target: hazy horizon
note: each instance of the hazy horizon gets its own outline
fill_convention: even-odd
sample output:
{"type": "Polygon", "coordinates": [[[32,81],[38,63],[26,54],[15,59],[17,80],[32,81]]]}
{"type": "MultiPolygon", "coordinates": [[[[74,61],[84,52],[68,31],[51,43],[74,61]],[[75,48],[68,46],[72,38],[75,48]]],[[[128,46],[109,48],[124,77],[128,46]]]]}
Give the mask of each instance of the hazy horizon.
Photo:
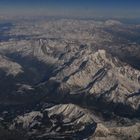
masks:
{"type": "Polygon", "coordinates": [[[26,0],[22,1],[16,0],[9,1],[11,0],[2,0],[4,1],[0,1],[0,16],[14,16],[23,15],[28,16],[32,15],[34,16],[38,15],[47,16],[61,16],[80,17],[91,17],[89,18],[96,17],[103,17],[122,18],[139,18],[140,12],[139,5],[140,7],[140,1],[136,0],[135,1],[135,2],[131,0],[122,0],[124,1],[119,0],[115,1],[111,0],[76,0],[78,1],[72,0],[32,0],[28,1],[26,0]]]}

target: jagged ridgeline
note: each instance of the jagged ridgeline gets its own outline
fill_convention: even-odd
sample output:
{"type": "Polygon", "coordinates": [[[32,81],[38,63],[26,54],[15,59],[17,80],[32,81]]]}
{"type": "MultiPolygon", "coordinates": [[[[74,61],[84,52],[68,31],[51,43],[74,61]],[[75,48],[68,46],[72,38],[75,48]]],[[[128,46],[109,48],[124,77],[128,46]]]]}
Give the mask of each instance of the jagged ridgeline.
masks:
{"type": "Polygon", "coordinates": [[[139,35],[137,31],[139,26],[126,25],[118,21],[109,20],[107,21],[78,20],[62,19],[37,22],[25,21],[24,23],[16,22],[12,29],[4,30],[3,34],[10,35],[8,40],[2,40],[0,43],[0,126],[0,140],[7,140],[10,138],[16,140],[20,139],[27,140],[46,140],[50,139],[75,140],[82,140],[86,139],[93,140],[138,140],[140,137],[140,124],[139,120],[140,114],[140,69],[139,61],[134,60],[140,60],[139,51],[140,53],[139,41],[136,39],[139,35]],[[15,34],[19,35],[19,29],[21,32],[21,38],[11,37],[15,34]],[[136,38],[130,39],[135,34],[136,38]],[[119,29],[121,32],[114,32],[119,29]],[[74,28],[69,28],[70,25],[74,28]],[[130,34],[127,33],[131,30],[130,34]]]}

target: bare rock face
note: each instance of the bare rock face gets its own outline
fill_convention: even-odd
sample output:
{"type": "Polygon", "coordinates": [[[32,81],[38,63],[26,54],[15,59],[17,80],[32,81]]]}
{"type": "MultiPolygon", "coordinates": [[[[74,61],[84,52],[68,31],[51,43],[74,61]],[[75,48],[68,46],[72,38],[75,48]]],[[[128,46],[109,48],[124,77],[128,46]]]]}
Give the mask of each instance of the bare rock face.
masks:
{"type": "Polygon", "coordinates": [[[70,50],[68,54],[72,54],[71,55],[67,55],[67,53],[63,55],[63,60],[65,61],[66,60],[63,65],[58,68],[58,71],[53,79],[56,79],[56,81],[60,82],[59,90],[61,91],[65,90],[69,91],[70,96],[79,95],[79,99],[81,95],[82,96],[87,96],[87,98],[82,102],[87,102],[92,99],[89,97],[93,98],[93,104],[96,104],[99,108],[106,109],[114,110],[116,114],[117,113],[121,115],[120,113],[125,116],[133,114],[138,111],[139,113],[139,104],[140,104],[139,100],[140,80],[139,82],[140,73],[139,71],[134,69],[130,66],[124,63],[123,63],[115,57],[113,57],[104,50],[93,51],[91,48],[87,47],[83,48],[80,47],[76,49],[78,50],[70,50]],[[129,111],[127,111],[127,108],[129,108],[129,111]],[[125,110],[124,112],[121,110],[125,110]],[[109,105],[112,104],[111,106],[109,105]]]}
{"type": "MultiPolygon", "coordinates": [[[[138,117],[140,113],[139,107],[140,101],[139,91],[140,89],[140,72],[129,65],[120,61],[118,58],[114,57],[102,49],[95,49],[94,46],[80,45],[74,42],[63,45],[58,49],[56,45],[59,42],[60,44],[64,41],[47,41],[42,39],[40,40],[36,40],[35,43],[30,42],[30,53],[24,53],[24,50],[20,50],[21,58],[18,56],[15,57],[11,56],[12,60],[16,60],[20,58],[18,63],[10,61],[11,60],[6,57],[1,56],[2,60],[2,68],[6,67],[7,71],[14,75],[15,74],[20,75],[22,69],[19,65],[23,66],[24,73],[27,72],[30,77],[37,78],[34,80],[39,82],[34,85],[26,84],[26,78],[23,84],[20,80],[16,82],[17,87],[13,90],[15,102],[18,96],[17,102],[21,102],[22,98],[22,105],[24,105],[26,113],[18,114],[16,111],[14,119],[13,117],[10,124],[10,131],[21,131],[25,133],[28,138],[37,140],[61,138],[62,139],[77,139],[79,140],[87,138],[100,140],[105,139],[130,139],[134,140],[139,138],[139,123],[128,126],[118,126],[118,121],[116,121],[115,126],[104,123],[104,120],[111,118],[110,123],[111,124],[114,116],[116,120],[116,116],[130,118],[138,117]],[[43,67],[48,63],[54,66],[54,69],[49,70],[49,74],[46,73],[48,67],[43,67]],[[50,107],[44,108],[45,102],[54,102],[54,106],[50,107]],[[38,72],[43,78],[38,81],[38,77],[33,77],[32,72],[34,72],[36,76],[38,72]],[[29,56],[30,63],[25,63],[23,59],[29,56]],[[31,57],[31,56],[37,59],[35,62],[31,57]],[[40,68],[36,69],[37,64],[39,64],[40,68]],[[29,67],[35,63],[35,66],[29,67]],[[30,110],[26,111],[29,107],[30,105],[30,110]],[[29,103],[26,105],[26,100],[29,103]],[[7,63],[10,64],[8,67],[7,63]]],[[[3,54],[6,54],[4,49],[3,54]]]]}
{"type": "Polygon", "coordinates": [[[28,129],[34,127],[35,124],[36,126],[38,122],[39,125],[38,121],[40,117],[40,119],[44,116],[39,112],[30,112],[30,113],[23,115],[25,116],[20,116],[15,119],[13,123],[13,125],[11,125],[11,129],[16,129],[14,128],[21,129],[28,129]]]}
{"type": "Polygon", "coordinates": [[[69,138],[73,139],[75,138],[82,139],[87,137],[90,135],[92,135],[96,128],[96,124],[93,117],[91,113],[90,113],[86,110],[84,110],[81,108],[75,105],[71,104],[64,104],[66,105],[60,104],[46,109],[41,112],[31,112],[18,117],[13,120],[13,123],[10,128],[12,130],[18,129],[29,132],[28,133],[33,140],[33,138],[40,139],[38,140],[45,138],[43,139],[55,138],[59,137],[64,139],[65,138],[69,138]]]}
{"type": "MultiPolygon", "coordinates": [[[[83,140],[87,139],[92,140],[136,140],[140,139],[140,124],[139,120],[140,112],[140,85],[139,56],[140,49],[139,40],[139,26],[129,26],[114,20],[101,21],[60,19],[62,20],[53,20],[30,24],[25,21],[24,24],[18,21],[15,25],[7,34],[14,37],[7,41],[3,40],[0,44],[0,119],[0,130],[3,134],[5,132],[4,136],[0,134],[0,139],[7,135],[15,140],[21,137],[25,140],[42,140],[46,139],[79,140],[83,140]],[[18,134],[15,139],[15,134],[18,134]],[[133,62],[137,60],[135,64],[133,62]]],[[[9,140],[7,138],[1,140],[9,140]]]]}
{"type": "Polygon", "coordinates": [[[101,124],[98,124],[96,130],[94,134],[90,139],[93,140],[109,140],[107,139],[116,140],[123,140],[127,139],[132,140],[139,139],[140,137],[139,131],[140,129],[140,125],[138,124],[136,124],[132,126],[116,127],[108,128],[101,124]]]}
{"type": "Polygon", "coordinates": [[[5,72],[6,72],[7,77],[9,75],[13,75],[14,76],[18,75],[18,74],[23,72],[22,68],[18,63],[14,62],[13,62],[9,59],[4,56],[0,55],[0,69],[4,71],[5,72]]]}

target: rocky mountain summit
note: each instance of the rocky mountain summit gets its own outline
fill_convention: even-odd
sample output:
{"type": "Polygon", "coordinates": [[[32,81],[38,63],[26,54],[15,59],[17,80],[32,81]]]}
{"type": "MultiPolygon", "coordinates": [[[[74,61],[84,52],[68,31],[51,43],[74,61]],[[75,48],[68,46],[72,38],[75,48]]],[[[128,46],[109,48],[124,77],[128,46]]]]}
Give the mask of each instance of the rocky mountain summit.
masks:
{"type": "Polygon", "coordinates": [[[88,111],[84,110],[79,107],[72,104],[67,104],[63,105],[59,104],[61,105],[57,105],[50,108],[47,108],[41,111],[42,112],[36,111],[28,113],[23,116],[20,116],[16,118],[10,128],[13,129],[23,129],[23,131],[26,131],[32,138],[30,139],[53,139],[57,138],[62,139],[81,139],[90,135],[95,131],[96,125],[92,116],[88,111]]]}
{"type": "MultiPolygon", "coordinates": [[[[109,109],[111,104],[111,109],[117,112],[121,111],[121,108],[125,109],[124,116],[126,112],[126,117],[130,112],[131,114],[130,108],[127,115],[127,109],[125,110],[126,109],[128,105],[134,112],[132,113],[133,115],[136,110],[139,110],[139,101],[138,94],[139,96],[140,78],[140,73],[139,71],[134,69],[130,66],[121,62],[116,58],[111,56],[112,55],[107,54],[105,50],[98,50],[97,52],[93,52],[92,50],[85,48],[84,49],[80,49],[76,51],[74,55],[70,58],[69,57],[67,64],[69,65],[64,65],[64,67],[57,73],[55,77],[57,81],[60,81],[60,87],[59,89],[63,91],[63,89],[69,91],[69,94],[72,95],[89,96],[89,101],[90,99],[92,103],[92,98],[94,98],[93,101],[93,105],[95,102],[100,103],[105,105],[100,105],[98,106],[107,107],[107,111],[109,109]]],[[[65,61],[66,59],[67,61],[67,56],[63,56],[65,61]]],[[[87,101],[85,100],[85,98],[83,102],[87,101]]],[[[123,114],[122,111],[121,114],[123,114]]]]}
{"type": "MultiPolygon", "coordinates": [[[[140,134],[140,78],[139,63],[137,60],[136,64],[132,64],[136,59],[139,60],[139,43],[134,44],[131,40],[127,40],[125,35],[130,31],[130,27],[118,21],[112,20],[108,20],[104,22],[93,21],[71,20],[55,20],[57,21],[40,22],[35,25],[29,25],[25,22],[23,26],[20,22],[9,31],[9,35],[14,37],[12,39],[0,42],[0,105],[0,139],[4,140],[8,140],[9,137],[15,140],[19,139],[28,140],[60,139],[81,140],[87,139],[92,140],[106,140],[110,139],[115,140],[140,140],[140,134]],[[125,34],[123,37],[118,38],[114,30],[114,27],[125,34]],[[26,28],[30,26],[32,37],[29,35],[29,31],[26,28]],[[129,60],[125,57],[130,53],[129,60]],[[134,56],[135,56],[135,60],[129,61],[134,56]],[[17,33],[18,38],[12,34],[17,33]],[[67,28],[72,25],[73,29],[67,28]],[[25,35],[19,36],[20,33],[25,35]],[[31,30],[34,26],[35,30],[31,30]],[[130,46],[127,44],[131,42],[130,46]],[[115,50],[111,49],[112,46],[115,50]],[[24,27],[24,33],[22,31],[24,27]],[[22,29],[18,32],[20,28],[22,29]]],[[[135,30],[131,27],[131,33],[135,30]]],[[[137,33],[134,34],[138,37],[137,33]]]]}

